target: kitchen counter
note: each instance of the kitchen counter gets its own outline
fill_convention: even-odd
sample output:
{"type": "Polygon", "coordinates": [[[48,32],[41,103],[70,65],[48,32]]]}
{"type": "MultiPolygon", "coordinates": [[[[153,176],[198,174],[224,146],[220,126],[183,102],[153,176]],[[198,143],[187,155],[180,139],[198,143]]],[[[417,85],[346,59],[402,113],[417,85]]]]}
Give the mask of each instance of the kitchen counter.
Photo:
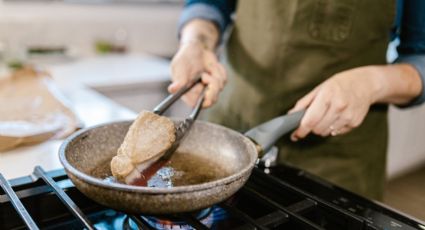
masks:
{"type": "Polygon", "coordinates": [[[109,89],[126,88],[130,86],[156,82],[164,82],[169,81],[170,77],[169,72],[169,61],[165,59],[148,55],[136,54],[129,54],[125,55],[109,55],[84,58],[74,62],[50,65],[46,64],[47,68],[59,84],[63,85],[66,91],[69,84],[77,84],[86,86],[97,89],[109,89]]]}
{"type": "MultiPolygon", "coordinates": [[[[136,113],[116,103],[92,89],[98,87],[111,87],[115,85],[121,87],[127,84],[143,84],[144,82],[161,81],[165,81],[169,79],[168,74],[168,62],[161,59],[143,55],[127,55],[123,56],[107,56],[95,58],[89,58],[69,63],[50,65],[45,65],[70,103],[86,128],[95,125],[112,121],[134,119],[136,115],[136,113]],[[110,68],[105,70],[105,66],[110,68]],[[127,71],[118,71],[123,69],[127,71]]],[[[10,151],[0,152],[0,172],[8,179],[14,178],[31,174],[33,169],[36,165],[40,165],[46,170],[50,170],[62,168],[58,158],[58,149],[63,140],[52,140],[36,145],[19,147],[10,151]]]]}
{"type": "MultiPolygon", "coordinates": [[[[62,167],[58,158],[58,149],[63,140],[51,140],[40,144],[29,146],[20,147],[6,152],[0,152],[0,172],[8,179],[14,178],[31,174],[33,168],[37,165],[41,165],[44,169],[49,170],[57,169],[62,167]]],[[[97,93],[92,90],[82,87],[77,88],[73,87],[73,92],[66,94],[72,104],[75,111],[83,123],[85,127],[112,121],[132,119],[135,117],[135,113],[113,102],[97,93]]]]}

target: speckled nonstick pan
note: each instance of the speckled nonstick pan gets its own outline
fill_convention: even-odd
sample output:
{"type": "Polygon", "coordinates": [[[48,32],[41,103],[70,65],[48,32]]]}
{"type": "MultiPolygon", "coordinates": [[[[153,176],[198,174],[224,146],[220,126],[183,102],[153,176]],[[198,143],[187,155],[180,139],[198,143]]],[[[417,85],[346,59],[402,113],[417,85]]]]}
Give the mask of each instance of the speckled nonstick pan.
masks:
{"type": "Polygon", "coordinates": [[[167,188],[156,188],[135,186],[105,181],[101,178],[96,177],[92,172],[98,167],[105,167],[116,153],[117,149],[121,144],[132,121],[117,122],[101,125],[85,129],[78,132],[66,139],[59,150],[60,159],[69,177],[78,189],[85,195],[103,205],[129,213],[160,214],[167,214],[192,211],[198,210],[220,202],[229,197],[242,187],[249,177],[258,157],[258,147],[267,150],[282,135],[297,127],[302,116],[303,112],[293,114],[276,118],[252,129],[244,135],[228,128],[207,122],[196,121],[176,152],[195,155],[207,159],[211,164],[218,165],[228,172],[228,176],[214,181],[200,184],[167,188]]]}

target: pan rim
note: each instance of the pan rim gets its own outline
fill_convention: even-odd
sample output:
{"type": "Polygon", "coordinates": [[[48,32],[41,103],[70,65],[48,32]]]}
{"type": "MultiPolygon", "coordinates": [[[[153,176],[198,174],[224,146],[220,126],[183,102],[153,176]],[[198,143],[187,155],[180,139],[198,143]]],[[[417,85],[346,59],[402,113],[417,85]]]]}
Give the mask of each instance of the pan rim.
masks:
{"type": "MultiPolygon", "coordinates": [[[[118,121],[108,122],[85,128],[74,133],[63,141],[59,149],[59,159],[65,170],[80,180],[93,185],[109,189],[131,192],[150,194],[169,194],[193,192],[205,190],[212,188],[212,187],[225,185],[233,182],[241,178],[252,170],[257,160],[258,156],[250,156],[250,162],[243,168],[239,171],[228,176],[220,179],[200,184],[192,185],[179,186],[168,188],[145,187],[125,184],[110,182],[105,181],[82,172],[74,167],[66,158],[66,149],[69,144],[83,134],[93,129],[114,124],[133,122],[133,120],[122,120],[118,121]]],[[[213,123],[202,121],[195,121],[200,124],[214,126],[221,129],[227,130],[235,135],[239,135],[246,144],[251,148],[253,153],[257,153],[255,145],[249,138],[238,132],[229,128],[213,123]]]]}

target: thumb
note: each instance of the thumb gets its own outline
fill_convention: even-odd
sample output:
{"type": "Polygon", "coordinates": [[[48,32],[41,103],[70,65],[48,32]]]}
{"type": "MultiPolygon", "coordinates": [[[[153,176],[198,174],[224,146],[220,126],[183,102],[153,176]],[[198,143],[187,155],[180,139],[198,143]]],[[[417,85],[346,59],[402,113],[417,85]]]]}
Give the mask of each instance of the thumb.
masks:
{"type": "Polygon", "coordinates": [[[190,72],[190,67],[183,63],[179,63],[181,64],[175,65],[172,68],[171,74],[172,76],[172,82],[168,87],[169,94],[170,93],[174,93],[178,91],[179,89],[185,85],[186,85],[189,80],[190,72]]]}
{"type": "Polygon", "coordinates": [[[176,80],[174,81],[169,85],[167,89],[169,93],[176,93],[183,85],[180,81],[176,81],[176,80]]]}

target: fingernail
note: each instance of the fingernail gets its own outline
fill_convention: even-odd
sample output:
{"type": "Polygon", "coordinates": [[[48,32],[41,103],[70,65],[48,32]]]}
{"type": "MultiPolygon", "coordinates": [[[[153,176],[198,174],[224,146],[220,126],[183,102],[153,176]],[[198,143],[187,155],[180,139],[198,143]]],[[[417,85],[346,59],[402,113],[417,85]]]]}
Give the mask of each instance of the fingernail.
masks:
{"type": "Polygon", "coordinates": [[[292,135],[290,139],[292,140],[290,141],[297,142],[298,141],[298,137],[297,139],[296,137],[292,135]]]}

